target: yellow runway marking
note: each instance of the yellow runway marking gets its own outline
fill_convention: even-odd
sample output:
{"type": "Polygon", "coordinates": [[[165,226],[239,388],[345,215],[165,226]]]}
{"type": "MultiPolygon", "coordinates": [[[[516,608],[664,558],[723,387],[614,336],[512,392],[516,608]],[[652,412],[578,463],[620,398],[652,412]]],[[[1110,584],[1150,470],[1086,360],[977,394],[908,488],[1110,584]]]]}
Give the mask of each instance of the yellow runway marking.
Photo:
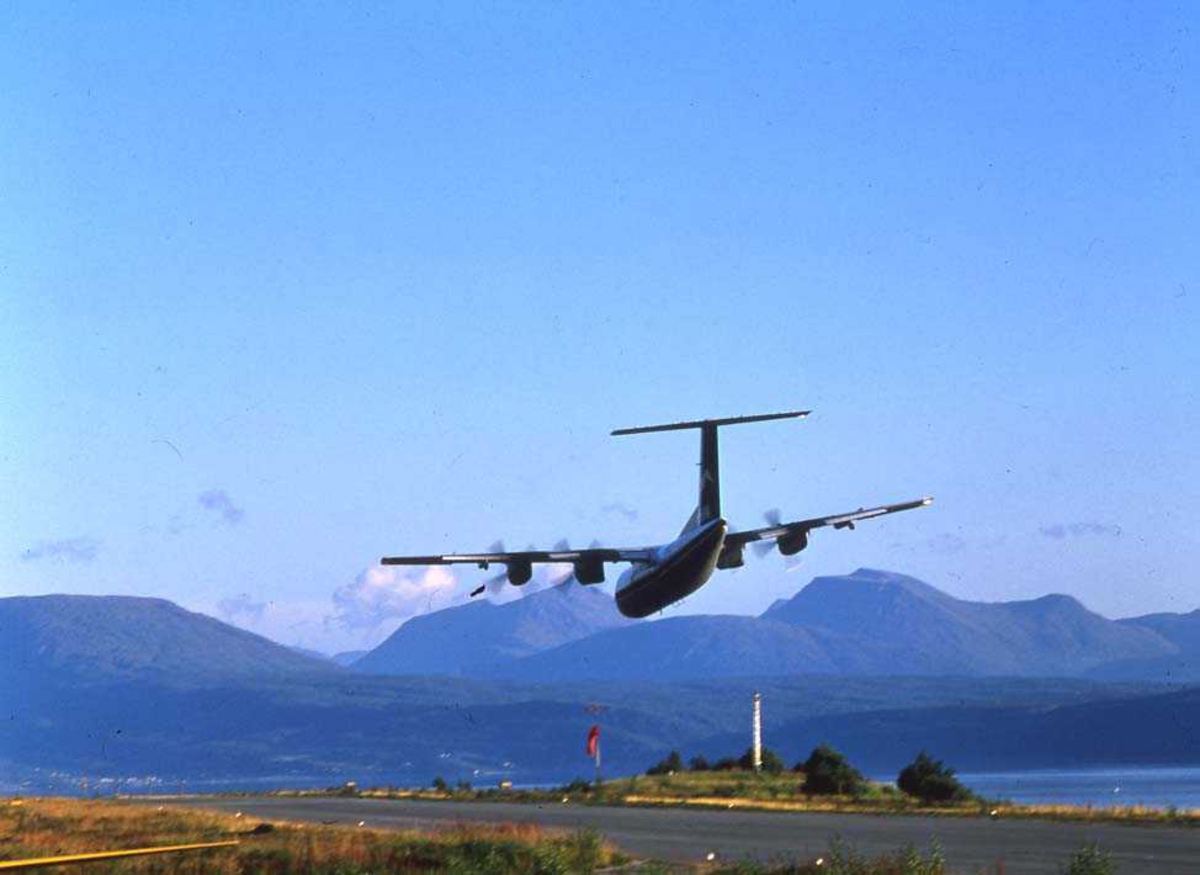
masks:
{"type": "Polygon", "coordinates": [[[236,840],[224,841],[98,852],[10,861],[0,861],[0,870],[30,869],[40,867],[92,862],[127,857],[179,852],[237,846],[240,842],[236,840]]]}

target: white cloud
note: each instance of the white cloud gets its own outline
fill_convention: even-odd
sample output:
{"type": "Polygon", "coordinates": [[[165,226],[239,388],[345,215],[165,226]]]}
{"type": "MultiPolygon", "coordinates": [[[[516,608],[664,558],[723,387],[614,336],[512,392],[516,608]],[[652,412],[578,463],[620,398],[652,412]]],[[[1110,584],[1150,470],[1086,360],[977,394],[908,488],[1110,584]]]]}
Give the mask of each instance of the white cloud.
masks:
{"type": "MultiPolygon", "coordinates": [[[[468,594],[484,577],[475,573],[462,580],[447,566],[414,567],[392,566],[370,566],[359,573],[352,581],[336,589],[328,600],[313,599],[261,600],[246,592],[226,597],[210,605],[197,605],[197,609],[282,644],[302,647],[327,653],[374,648],[411,617],[471,602],[468,594]]],[[[537,565],[533,579],[521,588],[505,584],[486,596],[493,601],[507,602],[561,583],[571,573],[571,565],[537,565]]]]}
{"type": "Polygon", "coordinates": [[[459,580],[451,570],[444,566],[432,566],[424,569],[381,565],[368,567],[351,582],[334,591],[332,598],[335,611],[326,619],[329,625],[352,631],[371,633],[386,627],[388,634],[411,617],[448,606],[463,592],[459,580]]]}

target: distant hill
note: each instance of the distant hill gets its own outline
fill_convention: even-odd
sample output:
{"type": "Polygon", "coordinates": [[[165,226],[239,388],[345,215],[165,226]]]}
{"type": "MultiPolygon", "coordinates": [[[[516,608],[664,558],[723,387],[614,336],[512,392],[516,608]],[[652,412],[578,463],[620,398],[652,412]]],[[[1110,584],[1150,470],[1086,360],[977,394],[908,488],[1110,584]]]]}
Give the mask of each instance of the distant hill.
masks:
{"type": "Polygon", "coordinates": [[[334,654],[329,658],[336,664],[344,666],[350,666],[368,653],[368,650],[352,650],[350,651],[345,651],[334,654]]]}
{"type": "Polygon", "coordinates": [[[401,675],[428,674],[455,675],[487,675],[499,664],[530,655],[613,628],[627,626],[633,623],[618,612],[611,594],[568,581],[503,604],[482,600],[411,618],[379,646],[353,663],[354,669],[368,673],[401,675]]]}
{"type": "Polygon", "coordinates": [[[849,575],[816,578],[789,601],[773,605],[762,617],[805,628],[824,641],[840,671],[877,674],[891,669],[897,673],[1047,676],[1077,676],[1108,662],[1164,656],[1176,648],[1155,630],[1116,622],[1091,612],[1071,596],[1054,594],[1027,601],[987,603],[959,600],[910,576],[861,568],[849,575]]]}
{"type": "Polygon", "coordinates": [[[46,595],[48,596],[0,598],[0,676],[7,675],[13,684],[34,677],[110,683],[135,680],[152,680],[174,685],[328,675],[344,671],[328,662],[307,656],[262,637],[160,599],[109,596],[46,595]]]}
{"type": "Polygon", "coordinates": [[[1156,661],[1177,660],[1182,646],[1199,646],[1200,620],[1175,623],[1177,633],[1165,629],[1175,621],[1116,622],[1095,614],[1067,595],[1049,595],[1029,601],[987,603],[959,600],[909,576],[862,568],[849,575],[818,577],[790,599],[777,601],[761,617],[687,616],[626,626],[586,636],[522,659],[467,662],[460,671],[472,675],[497,675],[525,681],[555,681],[575,678],[687,680],[722,676],[782,676],[807,673],[851,675],[945,675],[1057,677],[1104,676],[1105,666],[1131,666],[1113,678],[1170,680],[1156,661]]]}
{"type": "Polygon", "coordinates": [[[1165,656],[1124,659],[1099,666],[1090,673],[1094,677],[1109,679],[1159,678],[1171,682],[1200,682],[1200,610],[1183,614],[1159,613],[1124,619],[1116,621],[1125,626],[1150,630],[1172,643],[1177,650],[1165,656]]]}
{"type": "MultiPolygon", "coordinates": [[[[871,710],[868,714],[844,712],[800,716],[769,727],[764,740],[791,764],[820,743],[832,742],[860,767],[881,775],[893,773],[919,750],[928,750],[961,770],[1017,770],[1132,765],[1182,766],[1200,763],[1194,728],[1200,724],[1200,688],[1165,693],[1096,699],[1050,705],[1019,705],[996,696],[991,702],[978,699],[957,704],[871,710]]],[[[696,744],[696,750],[709,756],[721,755],[744,744],[744,733],[732,732],[717,735],[696,744]]]]}
{"type": "Polygon", "coordinates": [[[674,617],[601,632],[518,661],[496,664],[490,669],[493,674],[529,681],[566,681],[588,678],[671,681],[717,677],[776,676],[835,672],[837,667],[814,636],[806,630],[785,623],[742,616],[699,616],[674,617]]]}
{"type": "MultiPolygon", "coordinates": [[[[1145,698],[1152,686],[1073,679],[857,677],[812,674],[783,677],[718,677],[723,659],[733,659],[767,629],[774,630],[755,656],[785,643],[816,660],[807,631],[775,621],[733,617],[685,618],[699,649],[674,654],[660,649],[667,673],[703,662],[715,675],[701,680],[585,680],[572,676],[551,685],[448,677],[385,677],[347,671],[155,599],[51,597],[0,599],[0,779],[15,783],[14,791],[79,792],[81,778],[120,778],[128,791],[336,785],[347,779],[386,784],[426,783],[436,776],[488,785],[503,776],[522,782],[567,781],[591,768],[581,748],[588,725],[603,723],[605,764],[615,774],[640,770],[673,748],[704,753],[715,738],[721,755],[745,748],[751,691],[763,692],[769,743],[792,751],[817,734],[887,763],[914,744],[956,752],[977,738],[975,761],[1021,762],[1022,749],[1009,738],[1027,738],[1044,715],[1083,703],[1105,704],[1111,709],[1060,718],[1025,758],[1040,764],[1079,763],[1081,756],[1125,757],[1125,761],[1196,760],[1180,734],[1194,717],[1191,698],[1145,698]],[[1153,714],[1153,725],[1138,727],[1137,714],[1153,714]],[[1077,737],[1086,730],[1092,734],[1082,755],[1077,737]]],[[[633,675],[635,666],[618,647],[601,659],[633,675]]],[[[597,640],[635,630],[644,636],[659,624],[645,623],[592,635],[597,640]]],[[[781,672],[796,667],[763,661],[764,668],[781,672]]],[[[529,614],[535,618],[554,609],[551,601],[529,614]]],[[[553,591],[535,594],[548,600],[571,597],[553,591]]]]}

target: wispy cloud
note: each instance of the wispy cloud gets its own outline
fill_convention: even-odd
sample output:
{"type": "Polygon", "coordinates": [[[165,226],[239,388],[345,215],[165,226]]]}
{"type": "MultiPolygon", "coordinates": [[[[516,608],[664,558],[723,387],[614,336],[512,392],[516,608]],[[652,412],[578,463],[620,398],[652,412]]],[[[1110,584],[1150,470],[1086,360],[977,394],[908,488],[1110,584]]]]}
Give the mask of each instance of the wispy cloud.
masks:
{"type": "Polygon", "coordinates": [[[1072,523],[1058,523],[1040,527],[1039,534],[1052,539],[1060,540],[1068,538],[1091,537],[1107,537],[1112,538],[1119,537],[1122,533],[1120,526],[1111,524],[1103,524],[1095,522],[1076,522],[1072,523]]]}
{"type": "Polygon", "coordinates": [[[637,510],[619,502],[607,503],[601,507],[602,512],[612,514],[619,514],[629,521],[633,521],[639,519],[639,514],[637,510]]]}
{"type": "Polygon", "coordinates": [[[201,507],[219,514],[226,524],[233,526],[237,524],[244,518],[244,512],[242,508],[237,506],[226,492],[220,489],[213,489],[200,494],[197,500],[201,507]]]}
{"type": "Polygon", "coordinates": [[[925,546],[932,552],[943,555],[952,555],[962,552],[967,546],[965,539],[953,533],[946,532],[925,540],[925,546]]]}
{"type": "Polygon", "coordinates": [[[888,549],[919,553],[933,553],[943,555],[952,555],[960,553],[967,547],[967,541],[959,535],[949,532],[944,532],[937,535],[915,541],[898,541],[890,544],[888,549]]]}
{"type": "Polygon", "coordinates": [[[98,539],[87,537],[76,537],[65,539],[40,542],[22,553],[21,557],[23,561],[34,561],[50,559],[76,563],[90,563],[97,558],[101,544],[98,539]]]}
{"type": "Polygon", "coordinates": [[[226,622],[284,644],[300,646],[326,652],[356,648],[360,645],[357,637],[331,633],[324,626],[324,621],[329,612],[328,599],[259,600],[246,592],[220,599],[215,603],[195,604],[193,608],[213,615],[226,622]]]}
{"type": "Polygon", "coordinates": [[[221,618],[229,622],[239,625],[255,625],[261,623],[268,608],[268,603],[263,601],[254,601],[246,592],[235,596],[223,599],[217,604],[217,609],[221,618]]]}

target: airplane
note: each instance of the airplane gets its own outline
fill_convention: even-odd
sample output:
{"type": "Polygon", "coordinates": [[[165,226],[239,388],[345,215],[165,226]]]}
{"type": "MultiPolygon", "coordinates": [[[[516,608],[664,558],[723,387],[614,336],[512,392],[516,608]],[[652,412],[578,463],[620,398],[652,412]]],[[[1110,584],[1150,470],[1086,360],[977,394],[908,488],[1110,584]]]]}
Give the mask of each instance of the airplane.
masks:
{"type": "MultiPolygon", "coordinates": [[[[614,597],[621,613],[632,618],[644,618],[692,594],[708,581],[715,569],[733,569],[743,566],[745,545],[762,541],[768,552],[774,545],[782,555],[792,556],[808,547],[810,532],[818,528],[851,529],[860,521],[929,505],[934,499],[926,497],[911,501],[786,523],[770,518],[768,527],[734,532],[721,514],[718,442],[718,430],[723,426],[807,417],[811,411],[785,412],[618,429],[610,433],[615,436],[695,429],[701,433],[699,503],[677,538],[665,544],[650,547],[535,550],[508,552],[498,549],[483,553],[393,557],[381,558],[381,565],[436,565],[471,564],[486,570],[491,564],[504,564],[508,583],[519,587],[531,580],[533,564],[572,564],[576,581],[587,586],[605,581],[605,563],[627,563],[631,566],[618,579],[614,597]]],[[[479,595],[486,588],[481,586],[470,595],[479,595]]]]}

